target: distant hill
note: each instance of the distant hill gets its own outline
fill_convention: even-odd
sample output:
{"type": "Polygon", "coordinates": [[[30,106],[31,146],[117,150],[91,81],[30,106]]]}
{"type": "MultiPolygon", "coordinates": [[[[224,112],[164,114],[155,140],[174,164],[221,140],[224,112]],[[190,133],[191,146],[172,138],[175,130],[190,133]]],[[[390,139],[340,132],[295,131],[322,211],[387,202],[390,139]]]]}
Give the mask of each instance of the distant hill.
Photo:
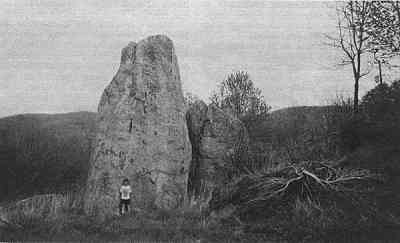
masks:
{"type": "Polygon", "coordinates": [[[25,196],[52,191],[56,191],[67,190],[74,185],[82,183],[86,178],[91,147],[92,140],[95,133],[95,127],[96,113],[90,112],[74,112],[76,113],[56,114],[26,114],[7,117],[0,119],[0,201],[25,196]]]}
{"type": "Polygon", "coordinates": [[[271,142],[274,136],[270,133],[275,133],[281,130],[294,129],[298,132],[319,126],[323,123],[327,112],[330,106],[298,106],[296,107],[290,107],[277,110],[270,113],[269,117],[263,121],[256,123],[249,129],[253,139],[267,141],[271,142]]]}
{"type": "Polygon", "coordinates": [[[301,106],[297,107],[291,107],[278,110],[271,112],[265,120],[253,123],[249,128],[249,133],[251,137],[251,147],[254,153],[258,154],[257,160],[272,164],[284,163],[288,163],[305,160],[318,160],[328,158],[336,155],[337,149],[332,138],[328,136],[333,127],[329,122],[328,115],[331,110],[329,106],[301,106]]]}
{"type": "Polygon", "coordinates": [[[324,112],[330,107],[328,106],[296,106],[294,107],[289,107],[276,110],[272,112],[271,113],[272,116],[277,118],[279,117],[292,116],[300,113],[310,117],[320,116],[324,112]]]}

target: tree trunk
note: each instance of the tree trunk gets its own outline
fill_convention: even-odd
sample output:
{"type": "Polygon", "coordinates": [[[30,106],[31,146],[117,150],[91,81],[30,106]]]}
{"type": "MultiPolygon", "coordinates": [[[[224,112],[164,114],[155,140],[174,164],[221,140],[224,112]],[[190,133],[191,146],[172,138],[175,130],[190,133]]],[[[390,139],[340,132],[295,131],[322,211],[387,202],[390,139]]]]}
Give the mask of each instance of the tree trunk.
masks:
{"type": "Polygon", "coordinates": [[[382,61],[378,60],[379,74],[379,82],[381,86],[383,84],[382,75],[381,62],[382,61]]]}
{"type": "Polygon", "coordinates": [[[353,109],[354,113],[358,113],[358,100],[359,84],[359,77],[357,77],[355,78],[354,93],[354,102],[353,109]]]}

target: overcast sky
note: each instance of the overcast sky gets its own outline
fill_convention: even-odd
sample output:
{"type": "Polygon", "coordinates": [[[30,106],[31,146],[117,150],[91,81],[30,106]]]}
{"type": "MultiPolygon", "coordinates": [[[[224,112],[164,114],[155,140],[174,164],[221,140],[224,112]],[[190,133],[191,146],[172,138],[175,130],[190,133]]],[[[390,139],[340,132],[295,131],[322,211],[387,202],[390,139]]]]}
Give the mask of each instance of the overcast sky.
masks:
{"type": "MultiPolygon", "coordinates": [[[[297,105],[322,105],[339,93],[352,93],[352,76],[348,69],[333,68],[338,59],[338,52],[324,45],[324,33],[333,31],[335,23],[333,10],[322,2],[273,2],[244,0],[240,1],[200,0],[172,1],[161,0],[133,1],[105,0],[101,1],[81,0],[72,1],[34,0],[22,0],[8,1],[0,0],[0,116],[22,113],[32,113],[43,112],[56,113],[87,110],[96,111],[101,93],[118,69],[121,49],[131,41],[137,41],[153,34],[166,34],[173,40],[177,54],[184,89],[206,99],[219,82],[234,70],[247,70],[256,86],[262,89],[266,100],[274,109],[297,105]]],[[[363,80],[361,86],[362,93],[374,84],[371,80],[363,80]]]]}

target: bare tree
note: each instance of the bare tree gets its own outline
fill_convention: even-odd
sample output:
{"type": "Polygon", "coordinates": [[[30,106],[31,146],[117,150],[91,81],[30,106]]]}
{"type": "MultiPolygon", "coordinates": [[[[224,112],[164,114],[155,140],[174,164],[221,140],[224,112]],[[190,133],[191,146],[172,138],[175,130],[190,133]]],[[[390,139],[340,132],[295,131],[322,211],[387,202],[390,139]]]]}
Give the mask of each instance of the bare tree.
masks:
{"type": "Polygon", "coordinates": [[[215,104],[222,109],[231,111],[233,114],[246,123],[267,114],[270,108],[266,103],[260,89],[255,87],[247,72],[242,71],[238,71],[230,74],[227,79],[223,81],[219,84],[219,88],[214,92],[210,98],[211,102],[215,104]]]}
{"type": "Polygon", "coordinates": [[[184,97],[184,101],[186,106],[190,107],[191,106],[196,102],[201,100],[198,96],[190,92],[185,92],[184,97]]]}
{"type": "Polygon", "coordinates": [[[337,34],[334,36],[327,35],[327,38],[333,42],[330,45],[341,50],[343,53],[343,57],[339,65],[351,65],[354,82],[354,101],[353,108],[354,112],[358,112],[359,94],[359,85],[360,79],[369,73],[368,69],[362,67],[363,62],[362,60],[368,52],[368,48],[367,43],[370,36],[369,36],[366,28],[370,19],[371,3],[366,1],[348,1],[343,3],[342,3],[336,7],[337,17],[337,34]]]}

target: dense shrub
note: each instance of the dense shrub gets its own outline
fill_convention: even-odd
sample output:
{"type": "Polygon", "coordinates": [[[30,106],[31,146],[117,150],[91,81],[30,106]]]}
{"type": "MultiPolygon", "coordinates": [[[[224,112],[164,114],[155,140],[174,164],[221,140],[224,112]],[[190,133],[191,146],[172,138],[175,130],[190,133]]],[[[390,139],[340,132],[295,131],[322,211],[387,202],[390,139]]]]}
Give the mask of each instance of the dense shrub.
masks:
{"type": "Polygon", "coordinates": [[[354,113],[352,109],[352,102],[350,99],[338,98],[325,111],[326,137],[331,154],[336,154],[341,156],[348,155],[356,150],[366,146],[373,148],[374,145],[379,148],[383,146],[394,146],[400,144],[400,81],[396,81],[390,85],[383,83],[370,90],[362,99],[358,113],[354,113]]]}
{"type": "Polygon", "coordinates": [[[364,126],[361,132],[361,136],[364,141],[369,144],[400,144],[400,80],[395,82],[390,85],[385,84],[381,84],[371,90],[363,97],[361,105],[364,117],[364,126]]]}

